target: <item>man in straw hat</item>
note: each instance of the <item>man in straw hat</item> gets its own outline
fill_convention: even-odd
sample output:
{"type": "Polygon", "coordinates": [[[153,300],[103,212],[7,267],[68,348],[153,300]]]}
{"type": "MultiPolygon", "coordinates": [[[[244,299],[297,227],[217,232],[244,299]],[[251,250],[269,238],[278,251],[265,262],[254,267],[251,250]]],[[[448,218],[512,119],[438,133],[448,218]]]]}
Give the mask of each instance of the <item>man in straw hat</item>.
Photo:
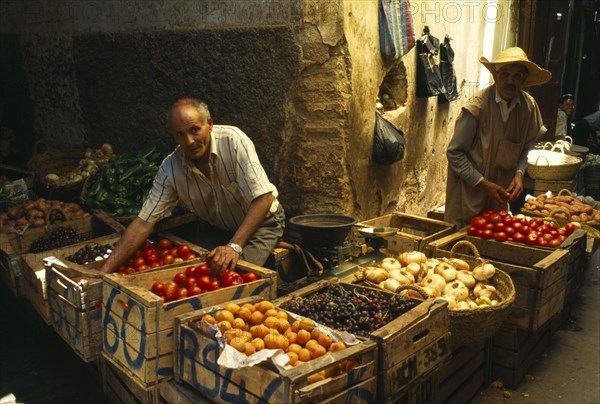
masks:
{"type": "Polygon", "coordinates": [[[445,220],[460,227],[467,225],[471,218],[488,210],[507,209],[507,202],[513,202],[523,191],[522,181],[527,161],[527,153],[546,132],[538,105],[532,96],[520,89],[526,87],[538,85],[548,82],[552,74],[529,60],[523,50],[517,47],[512,47],[500,52],[492,62],[481,56],[480,61],[491,73],[494,79],[494,84],[477,93],[464,105],[455,125],[455,132],[447,148],[448,168],[445,213],[445,220]]]}

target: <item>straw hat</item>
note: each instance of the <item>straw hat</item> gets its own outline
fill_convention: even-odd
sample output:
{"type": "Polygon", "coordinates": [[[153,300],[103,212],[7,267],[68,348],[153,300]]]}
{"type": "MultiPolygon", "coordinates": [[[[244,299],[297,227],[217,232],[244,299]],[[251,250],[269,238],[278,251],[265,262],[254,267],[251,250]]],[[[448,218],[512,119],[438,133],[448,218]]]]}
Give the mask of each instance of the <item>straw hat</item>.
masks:
{"type": "Polygon", "coordinates": [[[492,74],[494,76],[503,66],[511,64],[520,64],[527,68],[529,74],[523,86],[526,87],[544,84],[550,80],[552,76],[551,72],[542,68],[530,61],[524,51],[518,47],[511,47],[499,53],[494,61],[490,61],[486,58],[482,56],[479,60],[492,74]]]}

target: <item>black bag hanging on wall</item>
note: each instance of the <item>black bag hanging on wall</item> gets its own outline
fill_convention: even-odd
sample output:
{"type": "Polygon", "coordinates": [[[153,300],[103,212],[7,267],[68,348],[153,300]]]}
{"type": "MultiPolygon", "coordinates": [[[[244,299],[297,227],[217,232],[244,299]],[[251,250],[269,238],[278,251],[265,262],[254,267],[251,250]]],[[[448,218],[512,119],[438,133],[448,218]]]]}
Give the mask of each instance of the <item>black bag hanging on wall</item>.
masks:
{"type": "Polygon", "coordinates": [[[438,64],[438,58],[440,43],[438,39],[429,33],[429,27],[426,26],[421,37],[416,41],[417,57],[417,80],[416,97],[430,97],[445,93],[445,89],[442,80],[438,64]]]}
{"type": "Polygon", "coordinates": [[[402,130],[397,127],[383,117],[380,113],[376,112],[376,120],[374,141],[373,148],[373,159],[376,163],[385,165],[394,163],[403,159],[405,144],[405,139],[402,130]]]}
{"type": "Polygon", "coordinates": [[[442,102],[455,101],[459,96],[457,86],[457,80],[453,66],[453,62],[455,54],[450,44],[451,39],[449,35],[445,35],[444,41],[440,46],[440,71],[442,79],[442,82],[446,91],[443,95],[439,95],[439,101],[442,102]]]}

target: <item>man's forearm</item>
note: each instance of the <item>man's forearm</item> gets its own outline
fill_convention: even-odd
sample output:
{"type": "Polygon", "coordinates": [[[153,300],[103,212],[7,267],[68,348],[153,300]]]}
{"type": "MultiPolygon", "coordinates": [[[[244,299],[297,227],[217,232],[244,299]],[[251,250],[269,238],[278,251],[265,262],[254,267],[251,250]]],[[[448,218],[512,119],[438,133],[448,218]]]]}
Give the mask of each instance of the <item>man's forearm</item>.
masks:
{"type": "Polygon", "coordinates": [[[135,251],[139,248],[152,232],[154,225],[136,217],[127,228],[118,242],[115,248],[107,260],[101,267],[100,271],[106,273],[112,273],[131,256],[135,253],[135,251]]]}

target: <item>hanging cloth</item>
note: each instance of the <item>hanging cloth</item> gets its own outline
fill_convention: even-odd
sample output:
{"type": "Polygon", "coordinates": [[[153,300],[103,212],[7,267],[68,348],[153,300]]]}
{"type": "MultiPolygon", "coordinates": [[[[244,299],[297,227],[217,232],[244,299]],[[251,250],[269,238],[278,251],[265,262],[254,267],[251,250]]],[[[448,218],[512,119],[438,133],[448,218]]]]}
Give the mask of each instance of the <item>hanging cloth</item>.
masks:
{"type": "Polygon", "coordinates": [[[429,33],[429,27],[426,26],[421,37],[416,42],[417,54],[417,74],[416,85],[417,83],[416,94],[417,97],[430,97],[445,93],[445,88],[443,84],[438,62],[440,43],[438,39],[429,33]]]}
{"type": "Polygon", "coordinates": [[[442,82],[446,91],[443,95],[439,95],[439,101],[442,102],[455,101],[459,96],[457,85],[457,80],[453,66],[454,52],[450,44],[451,39],[449,35],[445,35],[444,41],[440,46],[440,73],[442,78],[442,82]]]}
{"type": "Polygon", "coordinates": [[[379,18],[380,46],[382,55],[387,58],[394,59],[398,59],[412,49],[415,45],[415,39],[412,16],[410,9],[410,5],[408,0],[379,0],[379,18]]]}

